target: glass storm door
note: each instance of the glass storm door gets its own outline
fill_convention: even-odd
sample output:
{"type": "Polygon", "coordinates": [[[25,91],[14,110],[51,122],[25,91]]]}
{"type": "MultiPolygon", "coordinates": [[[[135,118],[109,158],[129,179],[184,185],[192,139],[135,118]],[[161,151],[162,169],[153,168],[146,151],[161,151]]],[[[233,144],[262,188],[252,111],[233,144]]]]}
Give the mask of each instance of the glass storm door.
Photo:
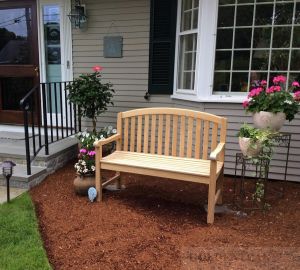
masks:
{"type": "Polygon", "coordinates": [[[0,123],[6,123],[23,124],[23,115],[19,105],[20,101],[35,85],[39,83],[38,60],[38,48],[36,10],[36,2],[33,0],[29,0],[17,1],[0,1],[0,123]]]}
{"type": "Polygon", "coordinates": [[[40,33],[41,38],[40,41],[40,52],[42,61],[41,66],[41,81],[46,83],[47,99],[47,113],[48,123],[52,123],[54,125],[63,126],[64,120],[60,113],[65,110],[64,106],[66,102],[65,99],[64,90],[65,84],[59,83],[71,80],[71,69],[70,65],[71,55],[70,56],[71,48],[71,34],[70,23],[67,17],[71,4],[69,0],[58,0],[54,1],[48,0],[40,0],[39,2],[41,18],[40,25],[41,32],[40,33]]]}

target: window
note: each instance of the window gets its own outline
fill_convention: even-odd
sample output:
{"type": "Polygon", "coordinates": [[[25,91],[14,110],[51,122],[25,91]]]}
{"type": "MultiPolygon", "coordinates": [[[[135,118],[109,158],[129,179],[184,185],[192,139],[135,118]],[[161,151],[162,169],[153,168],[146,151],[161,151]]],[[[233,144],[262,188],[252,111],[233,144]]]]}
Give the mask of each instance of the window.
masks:
{"type": "Polygon", "coordinates": [[[179,59],[178,74],[177,78],[178,80],[177,84],[179,89],[186,90],[194,90],[195,75],[196,63],[197,45],[198,27],[198,12],[199,0],[182,0],[181,13],[180,27],[179,36],[179,59]]]}
{"type": "Polygon", "coordinates": [[[178,15],[179,21],[177,27],[176,78],[175,76],[176,88],[172,97],[184,99],[210,101],[224,100],[231,101],[240,101],[246,94],[252,81],[263,79],[271,81],[274,76],[281,74],[287,76],[289,82],[300,78],[300,2],[291,0],[280,1],[276,0],[203,0],[198,1],[188,0],[181,0],[178,6],[179,10],[178,15]],[[194,21],[195,8],[197,9],[198,25],[194,21]]]}
{"type": "Polygon", "coordinates": [[[297,34],[300,33],[300,4],[295,1],[219,1],[215,65],[214,83],[213,92],[225,92],[238,93],[248,91],[250,83],[255,80],[265,79],[270,80],[275,76],[279,74],[283,74],[292,80],[299,76],[300,67],[299,65],[300,55],[299,38],[297,34]]]}

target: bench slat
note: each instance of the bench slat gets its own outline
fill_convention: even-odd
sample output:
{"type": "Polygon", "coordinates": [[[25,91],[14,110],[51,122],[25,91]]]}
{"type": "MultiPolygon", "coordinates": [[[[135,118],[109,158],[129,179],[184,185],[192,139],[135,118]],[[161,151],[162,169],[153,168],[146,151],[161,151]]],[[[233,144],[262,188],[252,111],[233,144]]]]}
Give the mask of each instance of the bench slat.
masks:
{"type": "Polygon", "coordinates": [[[196,131],[195,138],[196,136],[195,141],[195,158],[200,158],[201,141],[201,133],[202,123],[201,119],[197,119],[196,122],[196,131]]]}
{"type": "Polygon", "coordinates": [[[138,122],[137,137],[137,152],[141,152],[142,142],[142,116],[138,116],[138,122]]]}
{"type": "Polygon", "coordinates": [[[145,115],[144,128],[144,140],[143,151],[144,153],[148,153],[148,149],[149,137],[149,115],[145,115]]]}
{"type": "Polygon", "coordinates": [[[170,128],[171,123],[170,119],[171,119],[170,115],[168,115],[166,116],[166,120],[165,137],[165,148],[164,153],[165,155],[169,155],[170,145],[170,132],[171,126],[170,128]]]}
{"type": "Polygon", "coordinates": [[[173,122],[172,139],[172,156],[176,156],[177,154],[177,142],[178,126],[178,117],[179,116],[175,115],[173,117],[173,122]]]}
{"type": "Polygon", "coordinates": [[[163,115],[159,115],[158,126],[158,141],[157,150],[157,154],[162,154],[162,149],[163,151],[162,147],[163,137],[163,115]]]}
{"type": "Polygon", "coordinates": [[[124,133],[124,148],[123,146],[124,151],[128,151],[128,140],[129,124],[129,119],[127,118],[125,118],[124,133]]]}
{"type": "Polygon", "coordinates": [[[190,117],[188,119],[188,126],[187,133],[188,131],[187,146],[187,157],[190,158],[192,157],[192,153],[193,139],[193,134],[194,122],[194,118],[190,117]]]}
{"type": "Polygon", "coordinates": [[[152,118],[151,121],[151,138],[150,153],[153,154],[155,153],[155,149],[156,133],[156,115],[152,115],[151,118],[152,118]]]}
{"type": "Polygon", "coordinates": [[[135,115],[133,118],[132,116],[130,120],[131,124],[130,122],[131,129],[130,136],[130,151],[135,151],[135,140],[136,124],[136,120],[135,115]]]}
{"type": "Polygon", "coordinates": [[[216,148],[217,144],[218,129],[218,125],[217,123],[213,123],[212,133],[211,142],[211,150],[214,150],[216,148]]]}
{"type": "Polygon", "coordinates": [[[206,160],[208,156],[208,148],[209,132],[209,121],[204,121],[204,125],[203,138],[203,146],[202,159],[205,159],[206,160]]]}
{"type": "Polygon", "coordinates": [[[180,157],[184,157],[185,151],[185,129],[186,131],[185,124],[185,116],[181,116],[180,131],[180,144],[179,155],[180,157]]]}

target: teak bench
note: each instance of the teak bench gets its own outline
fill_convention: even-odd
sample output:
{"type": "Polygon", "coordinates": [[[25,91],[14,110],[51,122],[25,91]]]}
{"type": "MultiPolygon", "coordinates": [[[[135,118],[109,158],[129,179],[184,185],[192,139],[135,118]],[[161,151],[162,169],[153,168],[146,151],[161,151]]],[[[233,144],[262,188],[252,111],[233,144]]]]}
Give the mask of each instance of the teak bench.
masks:
{"type": "Polygon", "coordinates": [[[208,204],[207,223],[213,224],[214,220],[214,211],[216,203],[222,203],[222,193],[224,160],[227,120],[225,118],[202,112],[183,109],[171,108],[143,108],[119,113],[117,121],[117,131],[118,133],[104,140],[95,142],[96,152],[96,187],[98,195],[97,200],[102,201],[102,188],[116,180],[119,185],[121,185],[120,172],[125,172],[160,177],[205,184],[209,185],[208,192],[208,204]],[[116,151],[105,157],[102,157],[102,149],[103,145],[116,141],[116,151]],[[103,169],[116,171],[116,175],[105,182],[102,182],[101,171],[103,169]]]}

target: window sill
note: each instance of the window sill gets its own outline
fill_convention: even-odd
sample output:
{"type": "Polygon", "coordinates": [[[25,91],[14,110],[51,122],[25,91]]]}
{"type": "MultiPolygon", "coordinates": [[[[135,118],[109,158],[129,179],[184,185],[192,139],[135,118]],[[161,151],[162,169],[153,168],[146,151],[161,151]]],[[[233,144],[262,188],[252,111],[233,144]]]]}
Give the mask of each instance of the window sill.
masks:
{"type": "Polygon", "coordinates": [[[246,98],[246,96],[232,96],[218,95],[214,95],[206,97],[199,97],[195,95],[186,95],[178,94],[175,94],[171,95],[172,100],[173,99],[183,100],[196,102],[211,103],[242,103],[246,98]]]}

